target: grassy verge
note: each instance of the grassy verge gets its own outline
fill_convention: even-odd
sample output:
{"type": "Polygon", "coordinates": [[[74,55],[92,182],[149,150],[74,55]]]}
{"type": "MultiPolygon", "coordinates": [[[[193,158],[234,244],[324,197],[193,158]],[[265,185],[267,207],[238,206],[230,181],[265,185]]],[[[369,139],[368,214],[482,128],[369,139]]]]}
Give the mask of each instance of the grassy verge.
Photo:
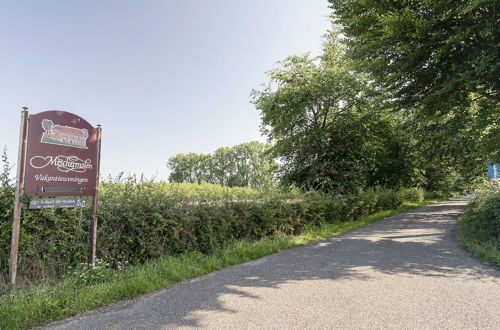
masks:
{"type": "Polygon", "coordinates": [[[255,241],[237,241],[209,255],[197,253],[189,253],[178,256],[168,256],[153,260],[140,265],[126,267],[120,271],[113,271],[101,266],[89,272],[76,272],[60,283],[42,284],[13,291],[0,296],[0,329],[24,329],[46,324],[52,321],[66,318],[110,303],[167,288],[176,283],[212,272],[233,265],[242,263],[289,248],[337,235],[401,212],[435,202],[430,200],[417,204],[406,205],[390,210],[382,211],[356,221],[331,224],[326,224],[320,227],[312,228],[297,236],[277,236],[255,241]]]}
{"type": "Polygon", "coordinates": [[[477,257],[493,263],[500,266],[500,192],[480,195],[474,199],[469,208],[459,220],[459,240],[462,246],[471,251],[477,257]]]}
{"type": "Polygon", "coordinates": [[[500,266],[500,246],[499,242],[489,241],[483,242],[475,240],[471,240],[467,241],[463,240],[462,244],[465,248],[473,253],[476,257],[500,266]]]}

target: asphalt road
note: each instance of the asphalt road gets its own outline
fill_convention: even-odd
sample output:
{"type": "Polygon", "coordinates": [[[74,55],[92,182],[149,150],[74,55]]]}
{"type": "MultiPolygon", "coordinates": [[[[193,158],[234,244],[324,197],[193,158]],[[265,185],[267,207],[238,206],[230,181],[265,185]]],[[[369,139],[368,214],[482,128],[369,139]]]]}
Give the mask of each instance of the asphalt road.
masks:
{"type": "Polygon", "coordinates": [[[54,324],[47,329],[178,329],[197,328],[220,329],[469,329],[500,329],[500,270],[477,260],[458,246],[456,239],[456,220],[467,204],[467,200],[455,200],[435,204],[404,213],[352,231],[343,235],[289,250],[214,273],[141,298],[54,324]]]}

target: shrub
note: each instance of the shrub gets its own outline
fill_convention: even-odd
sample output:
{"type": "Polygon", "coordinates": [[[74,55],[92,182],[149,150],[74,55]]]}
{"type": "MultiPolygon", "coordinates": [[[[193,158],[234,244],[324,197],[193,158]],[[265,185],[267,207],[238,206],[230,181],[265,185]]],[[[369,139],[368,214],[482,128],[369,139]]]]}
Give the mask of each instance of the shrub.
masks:
{"type": "Polygon", "coordinates": [[[407,188],[399,190],[396,194],[396,197],[400,204],[402,202],[418,203],[422,202],[425,198],[425,196],[424,191],[418,188],[407,188]]]}
{"type": "Polygon", "coordinates": [[[376,192],[378,193],[377,208],[377,209],[381,210],[382,209],[390,209],[396,207],[399,203],[399,199],[397,198],[397,194],[391,189],[380,189],[376,192]]]}

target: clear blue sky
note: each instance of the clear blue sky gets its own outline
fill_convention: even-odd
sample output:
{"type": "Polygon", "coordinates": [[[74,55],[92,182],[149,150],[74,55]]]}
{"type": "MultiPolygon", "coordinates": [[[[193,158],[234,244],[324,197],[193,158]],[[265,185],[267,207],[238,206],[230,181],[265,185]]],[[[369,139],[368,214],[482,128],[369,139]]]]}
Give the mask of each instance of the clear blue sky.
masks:
{"type": "Polygon", "coordinates": [[[254,140],[265,141],[259,131],[259,114],[250,102],[250,91],[268,81],[265,73],[287,56],[307,53],[319,54],[323,35],[329,27],[327,0],[197,0],[94,0],[78,1],[56,0],[0,1],[0,112],[1,116],[0,147],[7,146],[11,164],[17,161],[20,109],[27,105],[32,113],[50,110],[64,110],[80,115],[94,125],[103,124],[103,141],[101,174],[134,173],[166,179],[168,172],[165,164],[168,158],[178,153],[197,152],[210,153],[219,147],[233,145],[254,140]]]}

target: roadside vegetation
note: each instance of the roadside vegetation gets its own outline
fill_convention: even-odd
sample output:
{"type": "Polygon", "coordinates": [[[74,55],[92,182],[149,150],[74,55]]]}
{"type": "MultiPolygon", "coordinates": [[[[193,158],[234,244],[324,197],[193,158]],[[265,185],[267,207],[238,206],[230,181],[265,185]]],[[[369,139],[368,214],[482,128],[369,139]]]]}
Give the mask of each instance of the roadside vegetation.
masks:
{"type": "Polygon", "coordinates": [[[117,301],[128,299],[169,287],[176,283],[209,273],[229,266],[245,262],[313,241],[334,236],[392,215],[433,202],[426,200],[418,202],[405,202],[401,205],[392,209],[378,212],[354,221],[325,223],[316,227],[307,227],[300,235],[286,235],[279,233],[256,240],[244,239],[233,241],[206,254],[194,250],[173,256],[162,256],[137,265],[117,264],[113,265],[102,260],[92,269],[83,264],[67,269],[67,275],[62,281],[54,282],[49,281],[8,292],[4,291],[0,298],[0,329],[24,329],[43,325],[55,320],[61,319],[117,301]]]}
{"type": "Polygon", "coordinates": [[[117,176],[100,183],[100,204],[97,251],[99,261],[94,269],[86,265],[90,219],[90,208],[27,210],[27,198],[24,202],[17,287],[13,288],[6,283],[14,191],[10,178],[10,166],[4,152],[0,192],[0,276],[0,329],[22,329],[41,325],[116,301],[168,287],[175,283],[315,240],[330,237],[377,220],[431,202],[423,199],[435,196],[417,188],[369,188],[350,194],[336,194],[272,186],[265,190],[258,190],[242,187],[229,187],[206,183],[162,183],[145,180],[141,178],[117,176]]]}
{"type": "Polygon", "coordinates": [[[478,257],[500,266],[500,191],[493,192],[491,191],[480,192],[470,204],[468,209],[459,221],[459,236],[460,242],[463,246],[471,251],[478,257]]]}
{"type": "MultiPolygon", "coordinates": [[[[173,183],[160,183],[137,179],[133,177],[125,178],[118,177],[114,180],[101,183],[97,251],[98,257],[115,268],[126,263],[136,265],[166,255],[177,255],[194,251],[204,254],[208,254],[238,240],[258,240],[276,235],[295,235],[303,233],[306,229],[320,226],[326,223],[338,223],[355,220],[381,210],[395,208],[406,203],[420,203],[424,198],[424,191],[418,188],[384,189],[369,189],[348,195],[334,195],[312,191],[308,192],[279,190],[259,191],[240,187],[230,188],[212,184],[173,183]]],[[[29,210],[26,199],[23,209],[18,269],[18,286],[29,285],[46,279],[59,280],[66,275],[68,267],[74,267],[86,261],[88,248],[88,234],[90,223],[90,208],[29,210]]],[[[4,204],[0,226],[0,283],[6,284],[9,259],[13,187],[4,187],[0,192],[0,199],[4,204]]]]}

